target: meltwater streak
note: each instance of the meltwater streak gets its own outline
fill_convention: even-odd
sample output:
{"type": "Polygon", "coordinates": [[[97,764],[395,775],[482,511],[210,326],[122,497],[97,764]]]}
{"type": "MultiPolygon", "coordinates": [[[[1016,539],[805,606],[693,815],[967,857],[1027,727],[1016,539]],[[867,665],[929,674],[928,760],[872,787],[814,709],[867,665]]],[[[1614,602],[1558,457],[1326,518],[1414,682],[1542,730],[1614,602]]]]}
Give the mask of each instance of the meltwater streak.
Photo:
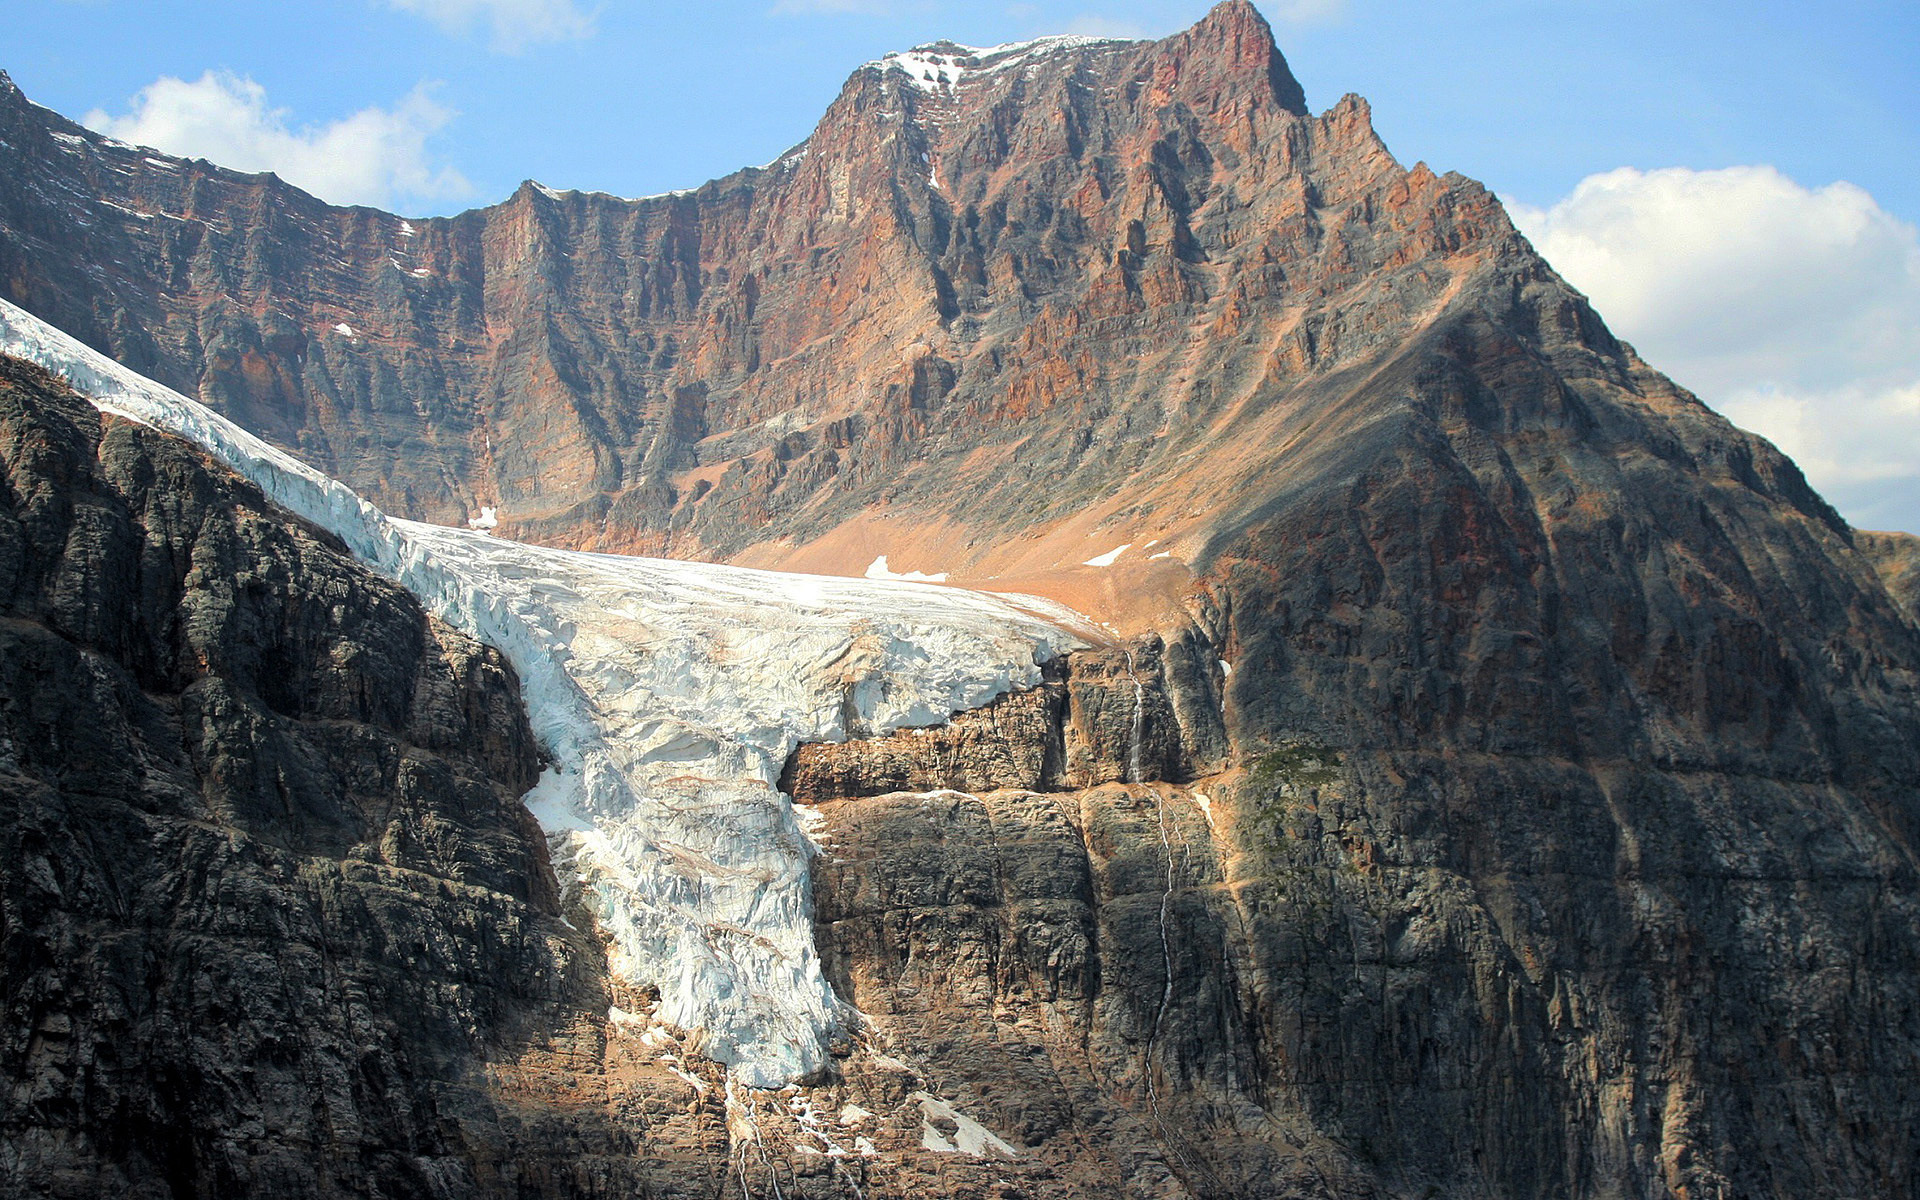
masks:
{"type": "Polygon", "coordinates": [[[774,781],[799,741],[843,739],[848,713],[875,732],[934,723],[1040,679],[1039,663],[1084,643],[1082,619],[1051,602],[908,583],[797,575],[712,565],[563,551],[518,544],[475,532],[391,518],[347,488],[192,400],[144,378],[0,299],[0,349],[62,373],[99,408],[193,440],[292,512],[338,535],[364,563],[415,593],[435,615],[503,652],[519,674],[532,727],[552,763],[526,800],[551,838],[557,870],[613,937],[610,967],[621,977],[661,989],[660,1020],[705,1033],[700,1047],[747,1087],[775,1087],[817,1072],[826,1062],[825,1043],[845,1014],[821,973],[812,937],[808,842],[774,781]]]}

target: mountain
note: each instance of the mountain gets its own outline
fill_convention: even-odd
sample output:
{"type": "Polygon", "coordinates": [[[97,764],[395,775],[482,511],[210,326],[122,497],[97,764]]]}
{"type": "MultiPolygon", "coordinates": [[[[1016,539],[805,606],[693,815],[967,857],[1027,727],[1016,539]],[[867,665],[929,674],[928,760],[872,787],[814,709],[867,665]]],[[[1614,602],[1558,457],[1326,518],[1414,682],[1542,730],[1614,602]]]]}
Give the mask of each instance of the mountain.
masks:
{"type": "Polygon", "coordinates": [[[1254,8],[1234,1],[1159,43],[1056,38],[980,52],[938,43],[857,69],[810,139],[779,160],[678,195],[633,201],[525,186],[501,206],[429,221],[326,206],[279,182],[110,143],[6,91],[0,98],[0,295],[330,472],[396,514],[460,525],[493,508],[501,534],[557,545],[857,574],[873,562],[1055,597],[1108,624],[1111,643],[1071,653],[1036,686],[937,727],[797,747],[780,776],[826,848],[812,867],[815,947],[833,992],[866,1016],[829,1073],[778,1105],[719,1106],[717,1076],[674,1114],[607,1017],[592,1044],[490,1075],[490,1096],[546,1105],[529,1162],[576,1136],[593,1168],[476,1188],[562,1195],[630,1185],[697,1192],[733,1169],[792,1194],[843,1194],[853,1158],[866,1195],[1897,1195],[1920,1186],[1919,642],[1908,541],[1853,532],[1771,445],[1728,424],[1621,344],[1470,180],[1397,164],[1353,96],[1315,116],[1254,8]],[[876,1154],[808,1158],[822,1115],[839,1111],[876,1154]]]}
{"type": "MultiPolygon", "coordinates": [[[[1401,169],[1378,141],[1357,98],[1313,118],[1256,11],[1228,3],[1191,32],[1158,44],[1054,38],[971,56],[949,45],[858,69],[808,140],[777,162],[681,194],[636,201],[523,185],[507,203],[444,220],[327,207],[280,182],[116,145],[8,95],[0,134],[23,160],[0,198],[0,271],[7,297],[161,382],[198,396],[395,512],[455,523],[496,507],[503,532],[558,544],[858,570],[891,548],[896,566],[984,577],[1077,564],[1130,539],[1201,557],[1240,520],[1248,485],[1275,471],[1307,402],[1443,316],[1473,308],[1481,290],[1548,282],[1493,199],[1470,180],[1401,169]],[[936,530],[952,561],[917,560],[936,530]],[[1204,487],[1182,464],[1213,462],[1204,487]]],[[[1573,299],[1560,321],[1593,322],[1573,299]]]]}

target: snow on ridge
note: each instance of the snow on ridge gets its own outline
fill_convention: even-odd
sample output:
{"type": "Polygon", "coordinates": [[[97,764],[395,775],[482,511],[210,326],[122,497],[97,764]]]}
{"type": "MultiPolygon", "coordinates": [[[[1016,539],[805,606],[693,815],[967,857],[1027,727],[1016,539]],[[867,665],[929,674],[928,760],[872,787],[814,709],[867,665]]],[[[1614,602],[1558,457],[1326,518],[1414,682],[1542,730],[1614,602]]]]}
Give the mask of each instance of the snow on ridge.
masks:
{"type": "Polygon", "coordinates": [[[700,187],[683,188],[636,197],[630,197],[593,189],[555,189],[529,179],[530,184],[536,191],[551,200],[563,203],[576,196],[602,197],[623,204],[638,204],[646,201],[687,196],[699,191],[700,187]]]}
{"type": "Polygon", "coordinates": [[[460,529],[390,518],[346,487],[189,399],[149,381],[0,299],[0,349],[61,372],[100,408],[191,439],[259,486],[271,500],[338,535],[363,563],[412,590],[436,616],[504,652],[519,674],[530,721],[551,764],[525,799],[547,831],[564,887],[588,906],[613,939],[609,966],[623,977],[660,987],[659,1020],[704,1033],[703,1049],[746,1087],[773,1087],[811,1075],[826,1064],[826,1041],[849,1014],[823,977],[813,940],[808,841],[775,781],[797,742],[845,738],[849,715],[875,731],[933,723],[1040,679],[1039,663],[1084,643],[1067,630],[1075,615],[1047,602],[893,581],[813,576],[540,548],[460,529]]]}
{"type": "Polygon", "coordinates": [[[751,169],[765,171],[771,171],[798,164],[810,154],[810,139],[806,139],[785,151],[776,158],[751,169]]]}
{"type": "Polygon", "coordinates": [[[1093,46],[1134,44],[1130,39],[1077,35],[1051,35],[1029,40],[982,48],[965,46],[950,42],[929,43],[904,51],[891,52],[863,65],[883,71],[901,70],[913,85],[923,91],[933,93],[957,87],[964,78],[991,75],[1025,63],[1036,57],[1093,46]]]}

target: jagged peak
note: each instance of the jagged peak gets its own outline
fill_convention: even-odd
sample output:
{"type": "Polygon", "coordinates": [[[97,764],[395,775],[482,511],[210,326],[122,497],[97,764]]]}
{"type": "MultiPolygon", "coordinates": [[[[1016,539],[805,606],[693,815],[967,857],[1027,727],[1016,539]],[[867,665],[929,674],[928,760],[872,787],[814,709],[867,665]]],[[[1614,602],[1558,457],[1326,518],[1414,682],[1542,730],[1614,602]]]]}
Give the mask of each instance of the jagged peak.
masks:
{"type": "Polygon", "coordinates": [[[1249,0],[1222,0],[1191,28],[1154,43],[1145,40],[1079,35],[1051,35],[989,47],[972,47],[946,39],[925,43],[865,63],[855,72],[854,79],[871,70],[885,77],[896,73],[924,94],[952,96],[961,87],[1062,54],[1104,50],[1118,50],[1153,45],[1186,55],[1198,54],[1231,68],[1264,71],[1275,98],[1282,106],[1302,116],[1307,114],[1304,92],[1276,44],[1269,24],[1249,0]]]}
{"type": "Polygon", "coordinates": [[[1336,103],[1318,116],[1317,120],[1336,143],[1364,151],[1398,163],[1373,125],[1370,103],[1361,95],[1349,91],[1336,103]]]}
{"type": "Polygon", "coordinates": [[[1264,70],[1276,100],[1291,112],[1304,116],[1308,113],[1303,89],[1292,73],[1274,38],[1271,27],[1255,6],[1247,0],[1222,0],[1191,28],[1168,39],[1190,53],[1203,48],[1210,57],[1231,68],[1264,70]]]}

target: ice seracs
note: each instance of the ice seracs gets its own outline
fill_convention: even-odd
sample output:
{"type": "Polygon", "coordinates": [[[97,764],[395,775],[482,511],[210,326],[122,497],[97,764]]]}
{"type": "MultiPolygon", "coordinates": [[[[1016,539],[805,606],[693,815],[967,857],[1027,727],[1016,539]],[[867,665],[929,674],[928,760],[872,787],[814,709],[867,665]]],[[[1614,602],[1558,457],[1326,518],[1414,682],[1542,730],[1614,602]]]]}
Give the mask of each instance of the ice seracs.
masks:
{"type": "Polygon", "coordinates": [[[660,991],[658,1020],[693,1031],[695,1044],[745,1087],[776,1087],[821,1070],[828,1038],[847,1014],[823,977],[814,947],[808,863],[813,850],[775,780],[796,743],[933,723],[1040,679],[1040,663],[1082,643],[1073,613],[1045,602],[886,579],[833,578],[545,549],[458,529],[390,518],[348,489],[191,400],[137,375],[1,300],[0,349],[63,373],[101,408],[190,438],[260,487],[272,500],[340,537],[363,562],[413,591],[440,618],[504,652],[519,674],[530,720],[550,763],[526,801],[548,833],[563,887],[588,907],[611,938],[611,969],[660,991]]]}

